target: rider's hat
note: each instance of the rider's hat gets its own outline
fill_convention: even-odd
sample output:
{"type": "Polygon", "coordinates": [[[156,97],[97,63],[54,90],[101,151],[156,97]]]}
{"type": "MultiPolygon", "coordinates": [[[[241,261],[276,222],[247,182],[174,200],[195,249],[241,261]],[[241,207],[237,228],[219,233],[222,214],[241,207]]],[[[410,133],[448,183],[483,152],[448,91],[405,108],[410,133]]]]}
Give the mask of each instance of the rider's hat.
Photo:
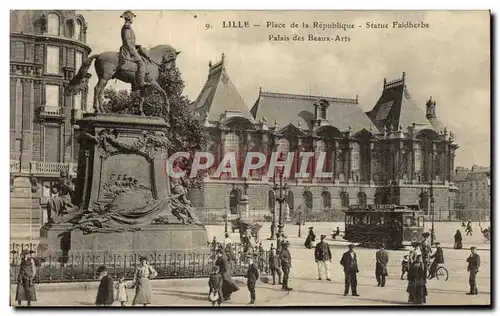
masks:
{"type": "Polygon", "coordinates": [[[434,242],[435,245],[440,245],[440,242],[434,242]]]}
{"type": "Polygon", "coordinates": [[[120,17],[125,19],[129,19],[137,17],[136,16],[132,11],[128,10],[124,12],[120,17]]]}

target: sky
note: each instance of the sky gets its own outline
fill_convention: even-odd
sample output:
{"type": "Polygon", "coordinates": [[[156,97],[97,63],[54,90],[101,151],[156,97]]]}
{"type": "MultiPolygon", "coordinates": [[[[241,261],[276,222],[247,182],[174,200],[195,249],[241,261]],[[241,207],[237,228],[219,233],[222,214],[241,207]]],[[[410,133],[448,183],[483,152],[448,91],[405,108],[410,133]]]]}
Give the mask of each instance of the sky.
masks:
{"type": "MultiPolygon", "coordinates": [[[[185,92],[190,100],[195,100],[207,79],[209,61],[218,62],[224,52],[227,73],[250,109],[254,105],[260,86],[264,91],[352,98],[358,95],[360,106],[366,111],[371,110],[381,95],[384,77],[389,81],[400,78],[404,70],[409,93],[423,111],[430,95],[437,102],[436,111],[439,118],[454,134],[459,148],[456,153],[455,166],[490,165],[490,27],[489,12],[485,11],[133,11],[136,15],[133,25],[138,44],[148,47],[167,43],[182,52],[176,62],[186,83],[185,92]],[[423,29],[392,29],[393,21],[427,22],[431,27],[423,29]],[[313,22],[337,22],[355,25],[354,29],[312,29],[313,22]],[[308,42],[308,35],[349,37],[351,41],[323,42],[308,42]],[[233,29],[222,28],[222,21],[248,21],[250,25],[262,25],[257,27],[233,29]],[[291,40],[295,34],[306,36],[306,41],[269,42],[269,35],[288,36],[291,40]],[[390,24],[388,29],[366,29],[366,23],[390,24]],[[286,28],[266,28],[267,22],[285,23],[286,28]],[[289,28],[292,22],[309,24],[310,28],[289,28]]],[[[121,45],[120,31],[124,21],[120,16],[123,11],[79,11],[88,23],[87,44],[93,49],[91,54],[118,50],[121,45]]],[[[128,90],[128,85],[113,81],[107,86],[128,90]]],[[[92,66],[91,90],[98,79],[92,66]]]]}

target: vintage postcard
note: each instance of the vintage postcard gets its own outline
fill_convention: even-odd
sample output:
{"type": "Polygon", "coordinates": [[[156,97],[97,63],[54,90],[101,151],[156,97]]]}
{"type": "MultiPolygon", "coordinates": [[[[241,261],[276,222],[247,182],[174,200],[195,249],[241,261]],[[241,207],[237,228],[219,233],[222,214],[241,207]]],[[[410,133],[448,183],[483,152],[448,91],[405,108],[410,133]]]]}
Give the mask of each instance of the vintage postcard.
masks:
{"type": "Polygon", "coordinates": [[[272,306],[403,306],[430,305],[491,306],[490,144],[491,16],[487,11],[133,11],[125,9],[118,11],[41,10],[11,10],[10,17],[10,306],[122,307],[147,306],[261,307],[272,306]]]}

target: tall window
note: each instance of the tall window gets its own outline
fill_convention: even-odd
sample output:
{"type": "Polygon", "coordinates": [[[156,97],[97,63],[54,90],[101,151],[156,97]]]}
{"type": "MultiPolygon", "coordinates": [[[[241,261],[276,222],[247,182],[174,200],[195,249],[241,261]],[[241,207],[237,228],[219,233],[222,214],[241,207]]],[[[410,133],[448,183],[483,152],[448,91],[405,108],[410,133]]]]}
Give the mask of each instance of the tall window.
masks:
{"type": "Polygon", "coordinates": [[[47,46],[47,52],[46,69],[47,73],[52,74],[59,74],[60,70],[60,51],[59,47],[55,46],[47,46]]]}
{"type": "Polygon", "coordinates": [[[59,126],[46,126],[45,129],[44,155],[44,161],[49,162],[59,162],[59,158],[61,138],[59,126]]]}
{"type": "Polygon", "coordinates": [[[58,15],[54,13],[50,13],[48,16],[47,21],[47,33],[51,35],[56,35],[57,37],[60,33],[59,34],[60,28],[60,19],[58,15]]]}
{"type": "Polygon", "coordinates": [[[80,20],[76,20],[74,27],[73,39],[81,41],[82,39],[82,22],[80,20]]]}
{"type": "Polygon", "coordinates": [[[289,191],[287,195],[287,202],[291,211],[292,210],[294,209],[294,195],[292,191],[289,191]]]}
{"type": "Polygon", "coordinates": [[[277,148],[278,153],[284,153],[286,156],[290,150],[290,146],[289,141],[285,138],[280,138],[278,142],[278,150],[277,148]]]}
{"type": "Polygon", "coordinates": [[[46,87],[46,94],[45,96],[46,106],[55,107],[60,107],[60,94],[59,85],[53,85],[47,84],[46,87]]]}
{"type": "Polygon", "coordinates": [[[79,70],[80,67],[82,63],[83,58],[83,54],[84,53],[76,51],[78,52],[75,53],[75,69],[78,70],[79,70]]]}
{"type": "Polygon", "coordinates": [[[321,195],[322,197],[322,203],[323,209],[330,209],[331,207],[331,196],[330,192],[326,191],[323,191],[321,195]]]}
{"type": "Polygon", "coordinates": [[[224,149],[224,153],[234,152],[235,153],[239,152],[239,138],[237,134],[233,133],[228,133],[225,137],[224,149]]]}
{"type": "Polygon", "coordinates": [[[364,206],[368,205],[367,204],[367,197],[366,193],[362,192],[359,192],[358,195],[358,204],[364,206]]]}
{"type": "Polygon", "coordinates": [[[349,207],[349,196],[347,192],[341,192],[340,195],[341,202],[341,206],[345,208],[349,207]]]}
{"type": "Polygon", "coordinates": [[[415,161],[414,163],[415,165],[415,172],[420,172],[421,170],[421,163],[422,165],[421,156],[421,147],[419,143],[415,144],[415,150],[414,148],[415,158],[414,157],[415,161]]]}
{"type": "Polygon", "coordinates": [[[309,191],[305,191],[303,194],[303,199],[306,210],[307,211],[312,211],[313,205],[313,197],[311,192],[309,191]]]}
{"type": "Polygon", "coordinates": [[[74,95],[74,109],[78,110],[82,110],[82,96],[80,91],[79,93],[74,95]]]}
{"type": "Polygon", "coordinates": [[[360,156],[360,147],[358,143],[354,143],[353,142],[352,147],[351,156],[352,154],[351,161],[351,170],[356,171],[354,170],[359,170],[360,156]]]}

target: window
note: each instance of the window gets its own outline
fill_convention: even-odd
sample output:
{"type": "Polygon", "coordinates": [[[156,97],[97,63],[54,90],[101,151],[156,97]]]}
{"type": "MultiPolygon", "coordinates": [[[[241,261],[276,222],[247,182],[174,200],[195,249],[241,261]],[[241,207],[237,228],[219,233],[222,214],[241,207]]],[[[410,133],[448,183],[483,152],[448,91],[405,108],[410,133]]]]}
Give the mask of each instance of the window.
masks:
{"type": "Polygon", "coordinates": [[[75,69],[78,70],[79,70],[80,67],[82,63],[83,58],[83,54],[84,53],[76,51],[78,52],[75,53],[75,69]]]}
{"type": "Polygon", "coordinates": [[[76,20],[74,27],[73,39],[81,41],[82,39],[82,22],[80,20],[76,20]]]}
{"type": "Polygon", "coordinates": [[[46,68],[46,72],[50,74],[59,74],[60,70],[60,51],[59,47],[55,46],[47,46],[47,53],[46,68]]]}
{"type": "Polygon", "coordinates": [[[321,119],[326,119],[326,108],[327,107],[323,106],[320,109],[320,115],[321,119]]]}
{"type": "Polygon", "coordinates": [[[57,36],[59,35],[60,25],[60,20],[59,16],[55,13],[51,13],[48,15],[47,22],[47,33],[51,35],[55,35],[57,36]]]}
{"type": "Polygon", "coordinates": [[[46,87],[45,104],[46,106],[55,107],[60,107],[60,100],[59,85],[53,85],[47,84],[46,87]]]}
{"type": "Polygon", "coordinates": [[[82,96],[80,91],[79,93],[74,95],[74,109],[78,110],[82,110],[82,96]]]}
{"type": "Polygon", "coordinates": [[[330,209],[331,207],[331,194],[329,192],[325,191],[321,193],[322,199],[322,203],[323,209],[330,209]]]}

